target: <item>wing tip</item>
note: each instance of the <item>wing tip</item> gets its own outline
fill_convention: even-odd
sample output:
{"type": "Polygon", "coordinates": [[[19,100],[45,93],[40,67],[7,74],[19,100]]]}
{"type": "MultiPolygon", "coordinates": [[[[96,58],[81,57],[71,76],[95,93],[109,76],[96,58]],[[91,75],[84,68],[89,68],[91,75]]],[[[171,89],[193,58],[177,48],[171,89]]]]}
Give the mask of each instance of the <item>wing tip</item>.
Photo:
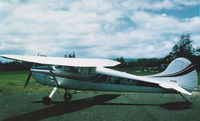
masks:
{"type": "Polygon", "coordinates": [[[9,58],[10,55],[6,55],[2,54],[4,55],[0,55],[2,58],[10,59],[9,58]]]}
{"type": "Polygon", "coordinates": [[[0,55],[1,57],[5,57],[7,55],[0,55]]]}

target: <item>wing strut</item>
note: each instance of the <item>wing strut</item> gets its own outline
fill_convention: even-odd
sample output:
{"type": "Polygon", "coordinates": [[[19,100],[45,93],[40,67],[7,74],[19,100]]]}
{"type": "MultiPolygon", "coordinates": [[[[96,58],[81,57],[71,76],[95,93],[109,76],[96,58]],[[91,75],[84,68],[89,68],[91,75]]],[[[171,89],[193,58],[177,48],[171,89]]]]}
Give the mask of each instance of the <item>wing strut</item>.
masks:
{"type": "Polygon", "coordinates": [[[50,67],[49,65],[48,68],[50,72],[51,76],[52,74],[53,79],[56,83],[59,88],[60,86],[55,76],[54,74],[53,76],[53,72],[50,67]]]}
{"type": "Polygon", "coordinates": [[[32,72],[30,70],[28,77],[24,86],[24,88],[26,88],[32,75],[32,72]]]}
{"type": "MultiPolygon", "coordinates": [[[[29,82],[32,75],[31,69],[30,71],[25,84],[24,87],[25,88],[26,88],[29,82]]],[[[34,63],[32,67],[36,66],[35,65],[34,63]]]]}

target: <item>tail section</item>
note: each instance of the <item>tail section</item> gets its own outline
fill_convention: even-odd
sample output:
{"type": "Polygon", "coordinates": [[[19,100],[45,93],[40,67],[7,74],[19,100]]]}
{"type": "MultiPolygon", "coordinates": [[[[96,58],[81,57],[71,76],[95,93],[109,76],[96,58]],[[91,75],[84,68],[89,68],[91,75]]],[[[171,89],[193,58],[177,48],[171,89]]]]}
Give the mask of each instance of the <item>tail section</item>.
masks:
{"type": "Polygon", "coordinates": [[[188,59],[184,58],[178,58],[174,60],[169,64],[169,65],[165,71],[159,74],[154,75],[153,77],[162,77],[163,81],[168,81],[173,82],[173,81],[180,87],[190,92],[194,91],[197,88],[198,84],[198,78],[197,73],[194,66],[188,59]]]}

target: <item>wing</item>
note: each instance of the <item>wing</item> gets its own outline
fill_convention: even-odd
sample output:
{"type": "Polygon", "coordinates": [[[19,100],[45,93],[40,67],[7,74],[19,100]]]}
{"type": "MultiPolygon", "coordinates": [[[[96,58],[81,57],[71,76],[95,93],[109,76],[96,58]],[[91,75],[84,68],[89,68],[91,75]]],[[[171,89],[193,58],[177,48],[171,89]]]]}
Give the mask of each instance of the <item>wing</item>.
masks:
{"type": "Polygon", "coordinates": [[[152,78],[150,78],[146,76],[138,76],[130,74],[123,72],[121,72],[114,70],[106,68],[97,68],[98,73],[107,74],[113,76],[119,77],[126,78],[134,80],[139,80],[145,82],[147,82],[157,84],[161,87],[167,89],[172,89],[177,91],[188,95],[192,95],[191,93],[179,86],[171,83],[167,83],[158,79],[152,78]]]}
{"type": "Polygon", "coordinates": [[[55,65],[66,66],[83,67],[110,67],[115,66],[121,63],[112,60],[106,59],[99,59],[83,58],[65,58],[53,57],[49,57],[33,56],[16,55],[1,55],[1,57],[14,60],[18,60],[28,62],[41,64],[48,65],[55,65]]]}

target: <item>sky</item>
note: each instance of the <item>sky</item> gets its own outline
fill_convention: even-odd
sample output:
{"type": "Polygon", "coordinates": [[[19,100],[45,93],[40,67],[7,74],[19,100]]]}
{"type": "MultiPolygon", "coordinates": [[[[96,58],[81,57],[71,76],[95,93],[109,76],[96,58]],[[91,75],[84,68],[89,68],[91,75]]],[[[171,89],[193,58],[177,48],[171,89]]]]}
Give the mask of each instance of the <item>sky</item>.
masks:
{"type": "Polygon", "coordinates": [[[30,55],[35,56],[39,53],[49,56],[61,57],[74,51],[77,57],[84,58],[114,58],[118,57],[133,58],[141,58],[164,57],[171,51],[173,46],[177,43],[181,35],[188,32],[191,33],[191,38],[193,41],[193,47],[195,48],[200,47],[200,0],[117,0],[0,0],[0,54],[7,54],[30,55]]]}

